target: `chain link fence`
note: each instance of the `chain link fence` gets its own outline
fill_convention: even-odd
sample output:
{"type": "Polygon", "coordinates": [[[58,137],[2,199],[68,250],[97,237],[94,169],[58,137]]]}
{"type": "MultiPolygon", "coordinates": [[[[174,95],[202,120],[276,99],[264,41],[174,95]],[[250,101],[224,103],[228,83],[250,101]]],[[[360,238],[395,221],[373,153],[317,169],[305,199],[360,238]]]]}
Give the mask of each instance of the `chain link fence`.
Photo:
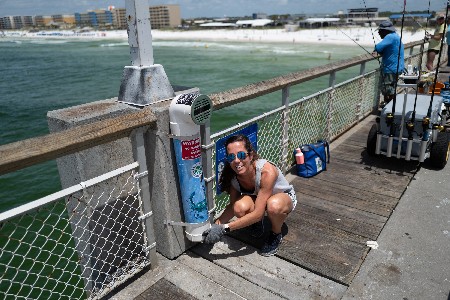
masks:
{"type": "MultiPolygon", "coordinates": [[[[293,150],[302,144],[311,143],[323,139],[331,141],[371,112],[377,106],[379,99],[378,84],[379,74],[376,70],[366,74],[352,79],[313,95],[291,102],[287,109],[279,108],[267,113],[262,116],[211,136],[212,143],[241,129],[256,123],[258,127],[258,153],[262,157],[273,162],[282,170],[289,170],[294,164],[293,150]],[[283,142],[283,128],[288,128],[287,143],[283,142]]],[[[219,195],[215,193],[216,212],[222,211],[228,203],[228,196],[224,193],[219,195]]],[[[216,159],[215,150],[213,146],[212,161],[212,169],[215,169],[216,159]]],[[[213,187],[216,192],[217,179],[213,187]]]]}
{"type": "Polygon", "coordinates": [[[0,299],[98,299],[149,265],[147,239],[144,231],[142,204],[138,177],[135,170],[139,165],[135,163],[51,195],[0,215],[0,299]]]}

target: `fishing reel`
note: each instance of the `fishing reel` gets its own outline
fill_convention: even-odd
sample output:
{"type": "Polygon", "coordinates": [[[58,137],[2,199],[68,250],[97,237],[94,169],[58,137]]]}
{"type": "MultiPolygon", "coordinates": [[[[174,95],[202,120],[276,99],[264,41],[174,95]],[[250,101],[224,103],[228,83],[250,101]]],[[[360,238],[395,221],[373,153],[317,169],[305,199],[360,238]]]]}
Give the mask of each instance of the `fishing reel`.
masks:
{"type": "Polygon", "coordinates": [[[414,125],[414,124],[411,120],[406,123],[406,127],[408,134],[408,139],[413,139],[414,125]]]}
{"type": "Polygon", "coordinates": [[[386,116],[386,123],[388,127],[392,125],[394,121],[394,115],[391,113],[387,113],[386,116]]]}

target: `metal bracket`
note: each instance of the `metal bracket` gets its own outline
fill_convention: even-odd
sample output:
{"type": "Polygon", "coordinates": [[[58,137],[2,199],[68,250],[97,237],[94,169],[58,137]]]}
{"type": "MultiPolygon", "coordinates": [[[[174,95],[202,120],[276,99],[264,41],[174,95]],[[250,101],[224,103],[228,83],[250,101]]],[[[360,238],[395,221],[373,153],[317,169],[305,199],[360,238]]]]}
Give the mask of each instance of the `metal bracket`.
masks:
{"type": "Polygon", "coordinates": [[[153,215],[153,211],[151,211],[143,215],[138,217],[138,218],[140,221],[144,220],[149,217],[153,215]]]}
{"type": "Polygon", "coordinates": [[[137,173],[134,175],[134,179],[136,179],[136,180],[148,175],[148,171],[145,171],[141,173],[137,173]]]}
{"type": "Polygon", "coordinates": [[[214,147],[216,143],[214,142],[212,143],[211,143],[207,145],[201,145],[201,148],[204,150],[208,150],[214,147]]]}
{"type": "Polygon", "coordinates": [[[204,177],[205,182],[209,183],[210,182],[213,180],[214,180],[215,176],[215,173],[213,173],[211,177],[205,178],[204,177]]]}
{"type": "Polygon", "coordinates": [[[147,253],[152,249],[156,247],[156,242],[154,242],[154,243],[144,249],[145,252],[147,253]]]}
{"type": "Polygon", "coordinates": [[[168,220],[164,221],[164,224],[170,226],[197,226],[199,227],[203,225],[208,223],[209,221],[209,217],[208,220],[204,222],[200,223],[192,223],[180,222],[172,221],[168,220]]]}
{"type": "Polygon", "coordinates": [[[191,140],[196,138],[200,136],[196,135],[190,136],[178,136],[171,134],[169,134],[167,135],[169,139],[173,139],[186,140],[191,140]]]}

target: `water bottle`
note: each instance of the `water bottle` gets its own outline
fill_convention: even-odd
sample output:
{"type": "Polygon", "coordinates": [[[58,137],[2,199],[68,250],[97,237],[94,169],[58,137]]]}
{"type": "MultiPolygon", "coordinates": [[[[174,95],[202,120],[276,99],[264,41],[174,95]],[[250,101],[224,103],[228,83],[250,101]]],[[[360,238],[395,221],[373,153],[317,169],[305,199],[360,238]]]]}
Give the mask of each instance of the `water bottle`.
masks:
{"type": "Polygon", "coordinates": [[[302,153],[300,148],[297,148],[296,151],[295,157],[297,165],[298,164],[304,164],[304,157],[303,153],[302,153]]]}

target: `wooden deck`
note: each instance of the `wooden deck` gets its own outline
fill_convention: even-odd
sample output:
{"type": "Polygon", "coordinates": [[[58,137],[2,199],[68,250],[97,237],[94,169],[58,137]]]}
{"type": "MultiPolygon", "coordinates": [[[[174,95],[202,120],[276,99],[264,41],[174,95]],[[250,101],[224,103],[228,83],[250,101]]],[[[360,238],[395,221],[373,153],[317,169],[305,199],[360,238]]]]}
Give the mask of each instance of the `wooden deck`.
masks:
{"type": "MultiPolygon", "coordinates": [[[[283,243],[276,256],[284,260],[343,286],[348,286],[359,269],[369,250],[366,241],[375,241],[416,171],[418,167],[418,162],[406,162],[402,160],[372,157],[368,156],[365,149],[367,134],[375,117],[370,117],[331,144],[331,160],[326,171],[312,178],[307,179],[292,175],[288,175],[295,188],[299,202],[294,212],[290,214],[283,229],[285,234],[283,243]]],[[[137,299],[161,299],[161,291],[164,291],[166,299],[192,299],[164,280],[160,280],[137,299]]],[[[227,259],[226,252],[220,256],[211,255],[205,245],[198,245],[192,249],[191,256],[198,256],[215,264],[230,264],[237,255],[230,255],[227,259]]],[[[258,248],[262,245],[263,239],[250,239],[246,228],[232,233],[233,237],[248,245],[258,248]]],[[[242,277],[251,275],[240,274],[237,268],[234,273],[242,277]]],[[[282,298],[295,299],[295,297],[284,296],[280,290],[282,298]]],[[[264,260],[259,261],[264,265],[264,260]]]]}

